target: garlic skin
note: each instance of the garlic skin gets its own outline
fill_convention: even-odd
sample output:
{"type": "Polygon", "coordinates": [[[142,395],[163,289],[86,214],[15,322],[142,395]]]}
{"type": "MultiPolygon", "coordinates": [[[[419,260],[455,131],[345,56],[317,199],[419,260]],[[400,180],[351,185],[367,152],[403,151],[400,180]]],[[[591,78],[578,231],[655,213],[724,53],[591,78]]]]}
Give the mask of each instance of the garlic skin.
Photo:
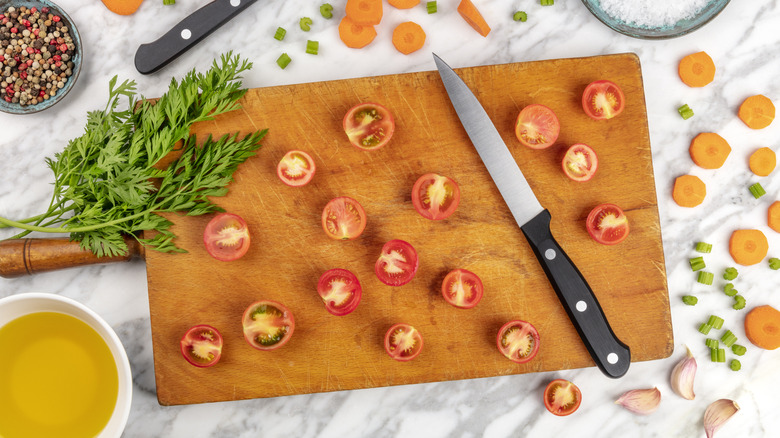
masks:
{"type": "Polygon", "coordinates": [[[709,405],[704,414],[704,426],[707,438],[712,438],[717,430],[721,427],[740,409],[735,401],[727,399],[720,399],[709,405]]]}
{"type": "Polygon", "coordinates": [[[621,405],[628,410],[636,414],[643,415],[649,415],[657,410],[661,400],[661,394],[657,387],[650,389],[640,389],[628,391],[621,396],[615,403],[621,405]]]}
{"type": "Polygon", "coordinates": [[[695,376],[697,369],[697,362],[690,349],[686,345],[687,353],[686,357],[677,364],[672,371],[671,378],[671,387],[675,393],[688,400],[693,400],[695,396],[693,388],[695,376]]]}

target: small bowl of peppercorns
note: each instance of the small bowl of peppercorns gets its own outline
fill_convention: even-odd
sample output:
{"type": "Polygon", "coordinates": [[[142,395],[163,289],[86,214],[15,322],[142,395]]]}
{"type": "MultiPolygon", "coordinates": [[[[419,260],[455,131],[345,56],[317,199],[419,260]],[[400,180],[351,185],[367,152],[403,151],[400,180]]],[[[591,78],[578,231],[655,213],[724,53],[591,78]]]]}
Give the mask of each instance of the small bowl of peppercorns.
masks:
{"type": "Polygon", "coordinates": [[[47,109],[62,99],[73,87],[80,72],[82,56],[81,39],[73,21],[60,7],[48,0],[0,0],[0,111],[15,114],[29,114],[47,109]]]}

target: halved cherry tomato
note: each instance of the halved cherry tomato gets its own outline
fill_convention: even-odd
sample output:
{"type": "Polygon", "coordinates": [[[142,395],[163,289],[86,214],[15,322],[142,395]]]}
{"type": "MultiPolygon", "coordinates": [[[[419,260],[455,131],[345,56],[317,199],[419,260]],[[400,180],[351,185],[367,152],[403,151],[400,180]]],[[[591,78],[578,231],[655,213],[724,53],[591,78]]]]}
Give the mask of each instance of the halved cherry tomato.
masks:
{"type": "Polygon", "coordinates": [[[364,209],[356,200],[349,197],[337,197],[328,202],[323,210],[322,217],[322,227],[325,232],[330,238],[338,240],[351,240],[357,238],[364,231],[366,224],[366,215],[364,209]]]}
{"type": "Polygon", "coordinates": [[[401,361],[410,361],[419,355],[423,347],[423,339],[419,331],[410,325],[403,323],[398,323],[389,328],[385,336],[385,350],[394,360],[401,361]]]}
{"type": "Polygon", "coordinates": [[[581,403],[582,397],[580,389],[571,382],[563,379],[555,379],[548,384],[544,391],[544,404],[548,411],[558,416],[566,416],[571,414],[577,410],[581,403]]]}
{"type": "Polygon", "coordinates": [[[327,310],[332,314],[338,316],[346,315],[355,310],[361,300],[362,292],[362,287],[356,276],[350,271],[343,269],[331,269],[322,274],[318,282],[317,290],[324,303],[327,310]]]}
{"type": "Polygon", "coordinates": [[[285,185],[296,187],[306,185],[314,176],[316,169],[315,163],[311,156],[305,152],[297,150],[291,150],[285,154],[277,166],[277,175],[285,185]]]}
{"type": "Polygon", "coordinates": [[[367,150],[374,150],[380,148],[389,142],[393,134],[395,125],[393,117],[389,110],[385,107],[379,104],[373,103],[363,103],[355,106],[348,111],[343,120],[343,127],[348,137],[351,144],[360,149],[367,150]]]}
{"type": "Polygon", "coordinates": [[[594,208],[589,214],[586,221],[586,227],[589,234],[593,239],[599,243],[607,245],[613,245],[623,241],[628,235],[630,231],[628,220],[621,208],[613,204],[601,204],[594,208]]]}
{"type": "Polygon", "coordinates": [[[522,145],[535,149],[544,149],[554,144],[558,137],[560,132],[560,124],[556,115],[551,109],[546,106],[538,104],[531,104],[522,109],[518,115],[516,120],[515,131],[516,136],[522,145]]]}
{"type": "Polygon", "coordinates": [[[295,325],[293,314],[282,304],[275,301],[266,300],[253,303],[244,311],[242,322],[245,340],[253,347],[259,350],[275,350],[288,342],[293,333],[295,325]]]}
{"type": "Polygon", "coordinates": [[[250,244],[250,237],[247,224],[240,216],[229,213],[221,213],[210,220],[205,229],[203,239],[208,253],[213,257],[222,261],[230,261],[238,259],[245,255],[249,248],[250,244]]]}
{"type": "Polygon", "coordinates": [[[400,286],[409,283],[415,276],[419,261],[416,250],[406,241],[395,239],[388,242],[383,246],[381,254],[375,265],[375,272],[380,281],[390,286],[400,286]]]}
{"type": "Polygon", "coordinates": [[[625,103],[625,98],[623,92],[617,84],[607,80],[599,80],[589,84],[584,90],[582,98],[582,105],[585,112],[588,116],[596,120],[613,118],[618,115],[623,111],[625,103]]]}
{"type": "Polygon", "coordinates": [[[565,174],[572,180],[582,182],[590,180],[598,169],[598,159],[594,150],[586,144],[579,143],[571,146],[566,152],[562,161],[562,168],[565,174]]]}
{"type": "Polygon", "coordinates": [[[533,359],[538,352],[540,341],[539,333],[531,323],[520,320],[514,320],[508,322],[502,326],[497,335],[497,346],[500,352],[506,357],[516,363],[525,363],[533,359]]]}
{"type": "Polygon", "coordinates": [[[180,344],[182,354],[187,361],[194,366],[203,368],[213,366],[220,360],[223,343],[223,338],[217,329],[209,325],[197,325],[189,329],[182,338],[180,344]]]}
{"type": "Polygon", "coordinates": [[[429,173],[418,178],[413,187],[411,196],[414,207],[419,214],[428,219],[435,220],[445,219],[454,213],[459,203],[460,191],[457,183],[451,178],[433,173],[429,173]]]}
{"type": "Polygon", "coordinates": [[[442,294],[445,300],[453,306],[465,309],[469,309],[475,307],[481,299],[483,294],[483,285],[480,278],[476,274],[464,269],[455,269],[447,274],[444,279],[442,285],[442,294]]]}

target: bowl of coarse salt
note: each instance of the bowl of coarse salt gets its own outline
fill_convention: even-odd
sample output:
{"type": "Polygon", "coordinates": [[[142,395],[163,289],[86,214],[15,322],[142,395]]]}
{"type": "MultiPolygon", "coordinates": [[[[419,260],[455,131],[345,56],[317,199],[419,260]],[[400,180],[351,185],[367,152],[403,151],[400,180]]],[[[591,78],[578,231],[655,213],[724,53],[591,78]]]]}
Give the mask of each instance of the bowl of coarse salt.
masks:
{"type": "Polygon", "coordinates": [[[596,18],[615,31],[631,37],[643,39],[665,39],[677,37],[693,32],[708,23],[725,8],[730,0],[583,0],[584,4],[596,18]]]}

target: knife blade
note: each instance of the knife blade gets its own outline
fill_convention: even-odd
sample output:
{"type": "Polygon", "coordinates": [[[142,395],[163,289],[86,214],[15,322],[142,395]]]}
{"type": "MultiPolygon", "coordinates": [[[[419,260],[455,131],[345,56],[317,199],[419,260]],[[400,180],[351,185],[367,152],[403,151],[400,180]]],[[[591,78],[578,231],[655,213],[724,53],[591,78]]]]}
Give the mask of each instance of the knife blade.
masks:
{"type": "Polygon", "coordinates": [[[135,67],[141,74],[150,74],[160,69],[175,59],[190,48],[198,43],[224,24],[258,0],[214,0],[186,17],[161,37],[153,42],[140,45],[135,56],[135,67]]]}
{"type": "Polygon", "coordinates": [[[630,349],[614,333],[595,295],[582,274],[556,241],[550,230],[551,215],[539,202],[500,135],[479,101],[462,79],[437,55],[433,54],[436,65],[450,100],[463,126],[507,205],[526,238],[568,315],[595,363],[603,373],[610,377],[617,378],[626,374],[630,364],[630,349]]]}

